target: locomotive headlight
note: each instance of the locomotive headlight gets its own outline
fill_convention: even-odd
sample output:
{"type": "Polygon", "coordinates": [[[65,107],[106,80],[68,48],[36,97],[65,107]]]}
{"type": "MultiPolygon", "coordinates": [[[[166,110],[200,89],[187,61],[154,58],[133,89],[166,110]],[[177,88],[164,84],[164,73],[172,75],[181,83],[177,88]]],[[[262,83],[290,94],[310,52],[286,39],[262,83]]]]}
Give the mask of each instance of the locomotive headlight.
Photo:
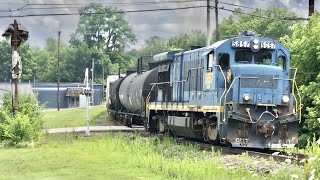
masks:
{"type": "Polygon", "coordinates": [[[288,103],[290,99],[288,95],[283,95],[282,98],[283,103],[288,103]]]}
{"type": "Polygon", "coordinates": [[[249,101],[250,98],[248,94],[244,94],[243,97],[244,102],[245,101],[249,101]]]}
{"type": "Polygon", "coordinates": [[[259,45],[259,40],[257,39],[252,39],[251,42],[252,44],[251,49],[254,53],[255,52],[259,51],[260,46],[259,45]]]}
{"type": "Polygon", "coordinates": [[[253,49],[257,50],[259,47],[256,43],[254,46],[253,44],[253,49]]]}

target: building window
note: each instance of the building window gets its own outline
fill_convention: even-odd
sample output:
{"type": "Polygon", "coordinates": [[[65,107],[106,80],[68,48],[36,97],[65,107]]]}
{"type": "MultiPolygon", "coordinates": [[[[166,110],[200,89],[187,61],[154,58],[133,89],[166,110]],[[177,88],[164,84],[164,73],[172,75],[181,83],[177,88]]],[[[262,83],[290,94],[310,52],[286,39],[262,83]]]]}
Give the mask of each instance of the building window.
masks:
{"type": "Polygon", "coordinates": [[[79,107],[79,97],[70,97],[69,100],[69,108],[74,108],[79,107]]]}

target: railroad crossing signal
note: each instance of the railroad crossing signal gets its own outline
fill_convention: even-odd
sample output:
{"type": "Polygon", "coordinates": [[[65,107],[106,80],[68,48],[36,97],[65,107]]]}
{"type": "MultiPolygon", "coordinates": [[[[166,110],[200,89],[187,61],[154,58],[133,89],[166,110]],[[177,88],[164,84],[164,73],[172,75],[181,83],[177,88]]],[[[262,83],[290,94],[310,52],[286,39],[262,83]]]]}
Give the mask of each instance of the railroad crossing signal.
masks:
{"type": "Polygon", "coordinates": [[[17,49],[23,42],[27,41],[29,36],[29,32],[27,30],[22,24],[17,22],[17,20],[14,20],[14,23],[10,24],[6,30],[2,35],[3,37],[7,38],[11,38],[11,46],[12,46],[14,50],[18,50],[17,49]]]}
{"type": "Polygon", "coordinates": [[[13,102],[14,108],[14,114],[18,114],[18,84],[21,73],[22,68],[21,65],[21,60],[17,50],[23,42],[27,41],[29,36],[29,32],[26,29],[22,24],[18,23],[16,19],[11,25],[10,23],[6,31],[1,35],[6,38],[11,38],[11,45],[13,49],[12,56],[12,78],[14,82],[15,86],[14,91],[14,104],[13,102]]]}

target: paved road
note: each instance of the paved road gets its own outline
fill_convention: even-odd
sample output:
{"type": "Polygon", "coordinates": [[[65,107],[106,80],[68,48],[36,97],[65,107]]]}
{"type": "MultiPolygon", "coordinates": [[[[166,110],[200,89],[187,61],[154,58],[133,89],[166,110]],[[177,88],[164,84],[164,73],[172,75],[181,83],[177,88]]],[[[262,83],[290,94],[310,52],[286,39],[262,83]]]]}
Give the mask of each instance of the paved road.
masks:
{"type": "MultiPolygon", "coordinates": [[[[135,126],[132,128],[130,128],[126,126],[90,126],[90,132],[127,132],[140,131],[144,131],[144,128],[141,126],[135,126]]],[[[67,128],[60,128],[44,129],[43,131],[50,134],[64,133],[77,132],[84,132],[86,131],[86,127],[71,127],[67,128]]]]}

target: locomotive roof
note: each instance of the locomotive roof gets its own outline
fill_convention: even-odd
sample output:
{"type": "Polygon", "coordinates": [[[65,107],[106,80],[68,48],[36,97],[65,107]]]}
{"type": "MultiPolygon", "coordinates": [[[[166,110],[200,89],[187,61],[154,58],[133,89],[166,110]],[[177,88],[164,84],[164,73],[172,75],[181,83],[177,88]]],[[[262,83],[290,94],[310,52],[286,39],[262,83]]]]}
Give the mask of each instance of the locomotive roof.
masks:
{"type": "Polygon", "coordinates": [[[187,54],[201,51],[204,54],[208,53],[224,44],[235,40],[240,41],[244,40],[245,41],[249,41],[253,38],[259,39],[259,41],[269,41],[275,43],[273,44],[278,44],[275,46],[280,47],[286,49],[288,52],[288,49],[282,45],[279,41],[273,39],[261,37],[251,36],[238,36],[240,37],[235,37],[228,39],[221,40],[214,43],[212,45],[196,49],[190,50],[171,51],[162,53],[157,55],[153,56],[153,60],[154,62],[169,61],[173,61],[174,59],[174,57],[179,56],[183,54],[187,54]]]}
{"type": "Polygon", "coordinates": [[[229,40],[230,39],[226,39],[224,40],[218,41],[213,44],[212,45],[201,48],[195,49],[194,50],[182,51],[178,53],[175,54],[175,56],[180,56],[178,55],[190,53],[198,51],[210,51],[218,47],[229,40]]]}
{"type": "Polygon", "coordinates": [[[153,56],[153,62],[159,62],[169,60],[169,61],[173,61],[174,60],[174,56],[177,52],[181,52],[179,51],[168,51],[170,52],[166,52],[159,54],[153,56]]]}

